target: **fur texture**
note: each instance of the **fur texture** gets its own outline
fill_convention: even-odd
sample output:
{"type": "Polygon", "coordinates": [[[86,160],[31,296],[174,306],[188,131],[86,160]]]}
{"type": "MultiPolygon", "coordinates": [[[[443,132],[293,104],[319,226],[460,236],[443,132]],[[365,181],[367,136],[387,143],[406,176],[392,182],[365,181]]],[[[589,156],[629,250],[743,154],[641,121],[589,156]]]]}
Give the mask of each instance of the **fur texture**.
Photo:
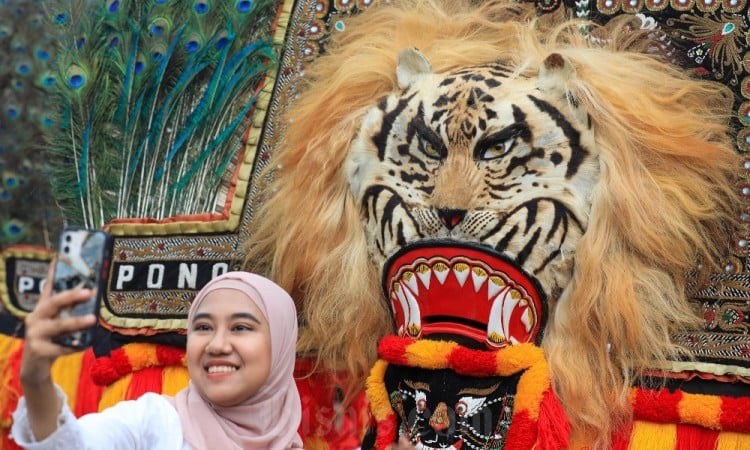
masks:
{"type": "Polygon", "coordinates": [[[700,259],[704,270],[714,270],[733,220],[734,194],[730,177],[739,164],[726,128],[732,95],[720,85],[691,78],[688,74],[637,50],[651,47],[643,35],[631,31],[621,20],[593,30],[599,38],[597,46],[581,36],[578,25],[550,17],[529,22],[534,13],[516,4],[492,1],[474,5],[468,1],[403,0],[369,10],[350,21],[341,35],[305,74],[300,99],[288,110],[288,132],[271,165],[273,178],[247,244],[246,269],[263,273],[293,294],[301,315],[300,352],[314,354],[326,366],[364,375],[376,357],[377,340],[393,331],[392,319],[379,285],[380,269],[369,257],[361,213],[351,192],[344,168],[349,149],[366,112],[384,96],[399,89],[395,68],[400,50],[415,46],[427,57],[436,73],[500,60],[515,71],[534,76],[549,53],[557,52],[572,62],[578,75],[574,85],[568,87],[592,117],[601,176],[592,193],[588,227],[575,248],[571,280],[561,292],[550,292],[551,315],[543,340],[555,389],[570,418],[574,435],[605,447],[612,432],[630,417],[627,393],[639,367],[654,366],[681,353],[668,339],[671,333],[696,324],[686,301],[686,276],[700,259]]]}

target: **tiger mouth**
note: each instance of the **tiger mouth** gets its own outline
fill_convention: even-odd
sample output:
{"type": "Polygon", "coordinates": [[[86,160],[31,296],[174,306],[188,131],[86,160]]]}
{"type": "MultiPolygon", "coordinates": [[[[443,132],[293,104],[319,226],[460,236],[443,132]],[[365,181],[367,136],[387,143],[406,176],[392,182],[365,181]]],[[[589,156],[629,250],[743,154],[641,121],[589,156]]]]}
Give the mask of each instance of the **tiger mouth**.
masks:
{"type": "Polygon", "coordinates": [[[546,300],[537,280],[526,273],[508,258],[488,248],[451,241],[429,241],[405,247],[387,261],[384,268],[383,287],[388,296],[399,335],[418,338],[435,334],[462,336],[484,344],[491,348],[499,348],[514,344],[529,342],[537,343],[546,318],[546,300]]]}

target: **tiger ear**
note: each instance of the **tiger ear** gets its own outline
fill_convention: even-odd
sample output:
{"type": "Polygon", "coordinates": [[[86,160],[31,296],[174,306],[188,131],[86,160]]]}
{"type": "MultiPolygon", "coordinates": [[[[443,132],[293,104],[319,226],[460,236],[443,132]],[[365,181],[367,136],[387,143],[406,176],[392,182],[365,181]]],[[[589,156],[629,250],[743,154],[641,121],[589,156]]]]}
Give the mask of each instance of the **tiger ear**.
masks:
{"type": "Polygon", "coordinates": [[[401,89],[406,89],[412,85],[419,76],[433,73],[433,69],[429,61],[420,51],[415,48],[405,48],[399,53],[398,64],[396,70],[398,85],[401,89]]]}
{"type": "Polygon", "coordinates": [[[558,53],[552,53],[546,57],[542,63],[538,73],[537,84],[537,89],[553,98],[564,99],[568,104],[578,119],[585,123],[588,116],[586,111],[581,107],[580,102],[574,93],[570,91],[570,87],[577,80],[577,76],[575,68],[569,59],[558,53]]]}

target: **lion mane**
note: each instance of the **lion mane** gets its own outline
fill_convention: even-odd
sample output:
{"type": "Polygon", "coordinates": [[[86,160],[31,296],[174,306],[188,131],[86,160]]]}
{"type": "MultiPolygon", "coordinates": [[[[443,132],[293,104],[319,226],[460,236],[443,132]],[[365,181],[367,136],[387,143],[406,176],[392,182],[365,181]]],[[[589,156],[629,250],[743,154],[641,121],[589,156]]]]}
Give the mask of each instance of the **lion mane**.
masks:
{"type": "Polygon", "coordinates": [[[299,353],[313,355],[326,367],[347,370],[360,382],[375,359],[378,339],[394,332],[393,320],[379,282],[381,268],[371,264],[360,214],[342,168],[365,111],[388,93],[397,90],[396,69],[399,50],[416,46],[439,72],[501,60],[518,72],[535,76],[547,55],[558,52],[574,64],[578,78],[568,89],[587,109],[594,126],[601,173],[593,194],[589,225],[575,250],[573,276],[563,292],[549,293],[550,318],[542,340],[555,390],[566,410],[574,433],[604,446],[613,432],[630,418],[628,391],[642,367],[660,367],[684,352],[670,341],[670,334],[696,325],[697,319],[687,303],[688,276],[700,260],[703,271],[717,270],[736,205],[732,178],[740,163],[727,130],[732,93],[716,83],[701,80],[643,51],[654,48],[645,35],[632,31],[632,24],[614,21],[605,28],[587,24],[594,39],[583,38],[579,24],[552,15],[534,19],[533,9],[517,3],[421,0],[401,0],[374,7],[347,22],[345,31],[328,44],[325,54],[304,71],[298,99],[288,108],[285,135],[268,168],[271,179],[251,229],[246,249],[245,269],[264,273],[289,291],[297,301],[301,326],[299,353]]]}

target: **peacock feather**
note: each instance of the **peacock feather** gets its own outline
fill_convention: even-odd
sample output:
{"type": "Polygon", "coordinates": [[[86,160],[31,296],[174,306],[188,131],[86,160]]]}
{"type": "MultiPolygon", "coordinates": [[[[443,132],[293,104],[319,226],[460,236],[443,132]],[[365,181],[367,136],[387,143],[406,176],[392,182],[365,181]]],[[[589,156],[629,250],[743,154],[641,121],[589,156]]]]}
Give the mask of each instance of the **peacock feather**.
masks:
{"type": "Polygon", "coordinates": [[[55,59],[55,37],[47,27],[42,2],[30,0],[0,0],[0,249],[11,244],[21,243],[51,247],[62,225],[62,218],[51,194],[49,179],[46,173],[45,134],[55,125],[47,101],[49,90],[57,81],[53,63],[55,59]]]}
{"type": "Polygon", "coordinates": [[[57,201],[69,222],[97,228],[116,218],[165,218],[183,214],[211,212],[223,208],[222,187],[227,180],[228,169],[242,149],[242,136],[247,126],[259,88],[275,56],[268,37],[275,10],[273,0],[244,1],[168,0],[108,0],[91,4],[84,0],[54,0],[46,2],[46,26],[58,30],[54,78],[59,80],[49,88],[54,124],[47,132],[50,178],[57,201]]]}

